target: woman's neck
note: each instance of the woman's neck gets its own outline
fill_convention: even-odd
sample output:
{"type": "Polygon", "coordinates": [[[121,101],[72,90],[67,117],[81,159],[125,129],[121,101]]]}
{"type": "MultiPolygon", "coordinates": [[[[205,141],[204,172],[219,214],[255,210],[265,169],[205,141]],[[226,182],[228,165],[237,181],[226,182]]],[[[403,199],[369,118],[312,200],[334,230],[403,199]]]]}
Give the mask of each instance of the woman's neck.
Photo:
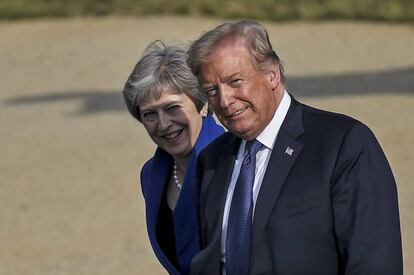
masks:
{"type": "Polygon", "coordinates": [[[186,169],[188,165],[191,155],[191,153],[189,156],[183,157],[173,157],[175,162],[172,174],[169,181],[167,192],[167,201],[168,205],[173,212],[174,210],[181,190],[185,175],[186,169]],[[175,165],[177,165],[176,169],[175,165]]]}
{"type": "Polygon", "coordinates": [[[179,169],[185,173],[186,170],[191,157],[191,153],[190,155],[183,157],[173,157],[175,161],[176,162],[179,169]]]}

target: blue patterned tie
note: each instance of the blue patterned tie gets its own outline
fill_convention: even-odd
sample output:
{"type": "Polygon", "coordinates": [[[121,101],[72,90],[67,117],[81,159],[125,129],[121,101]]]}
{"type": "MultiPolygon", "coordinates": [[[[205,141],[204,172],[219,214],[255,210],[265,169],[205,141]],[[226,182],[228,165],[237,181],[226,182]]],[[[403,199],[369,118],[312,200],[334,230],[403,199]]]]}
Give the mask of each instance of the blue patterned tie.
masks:
{"type": "Polygon", "coordinates": [[[258,140],[253,140],[246,143],[246,153],[241,168],[240,173],[235,186],[229,214],[226,241],[226,262],[225,267],[226,271],[226,275],[247,275],[249,270],[251,235],[253,204],[253,185],[255,176],[256,154],[263,146],[258,140]]]}

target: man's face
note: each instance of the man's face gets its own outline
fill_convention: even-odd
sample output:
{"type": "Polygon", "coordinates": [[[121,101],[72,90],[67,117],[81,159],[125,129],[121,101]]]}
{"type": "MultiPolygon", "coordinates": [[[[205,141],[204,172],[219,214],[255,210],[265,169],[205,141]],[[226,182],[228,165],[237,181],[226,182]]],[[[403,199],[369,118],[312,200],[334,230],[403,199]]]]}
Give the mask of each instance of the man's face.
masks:
{"type": "Polygon", "coordinates": [[[201,66],[200,75],[200,81],[203,91],[207,93],[209,102],[221,123],[230,131],[236,135],[246,140],[251,140],[256,138],[264,129],[271,120],[282,97],[284,89],[280,83],[280,76],[277,64],[265,71],[260,71],[256,70],[252,62],[252,58],[246,46],[244,41],[238,40],[219,42],[209,60],[201,66]]]}

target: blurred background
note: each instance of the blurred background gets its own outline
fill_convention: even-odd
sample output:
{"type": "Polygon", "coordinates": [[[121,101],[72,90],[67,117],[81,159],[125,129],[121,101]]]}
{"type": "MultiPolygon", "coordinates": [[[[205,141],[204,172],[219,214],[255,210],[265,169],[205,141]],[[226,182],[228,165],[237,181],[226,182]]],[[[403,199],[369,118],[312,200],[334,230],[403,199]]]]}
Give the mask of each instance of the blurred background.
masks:
{"type": "Polygon", "coordinates": [[[174,1],[160,0],[0,0],[0,274],[165,274],[151,250],[146,233],[145,210],[138,178],[142,164],[152,155],[155,148],[142,126],[127,113],[121,94],[124,83],[146,45],[158,38],[173,44],[187,45],[205,31],[224,21],[239,18],[255,18],[265,25],[276,50],[285,63],[288,90],[301,101],[317,107],[350,115],[366,123],[375,133],[388,158],[397,181],[404,248],[405,274],[414,274],[414,186],[411,181],[414,177],[414,0],[258,0],[254,1],[238,0],[178,0],[174,1]]]}

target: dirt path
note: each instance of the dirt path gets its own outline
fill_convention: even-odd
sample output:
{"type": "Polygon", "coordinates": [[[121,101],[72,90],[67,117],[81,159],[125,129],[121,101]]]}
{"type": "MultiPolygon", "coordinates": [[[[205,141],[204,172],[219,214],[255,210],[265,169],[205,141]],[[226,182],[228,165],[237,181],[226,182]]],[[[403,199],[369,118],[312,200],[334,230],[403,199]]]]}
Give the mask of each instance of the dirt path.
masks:
{"type": "MultiPolygon", "coordinates": [[[[127,18],[75,19],[0,23],[0,210],[0,274],[165,274],[153,255],[146,235],[144,206],[139,187],[138,172],[144,161],[152,154],[154,147],[143,129],[125,111],[120,93],[124,82],[144,47],[153,39],[164,39],[171,42],[186,41],[196,38],[203,31],[217,24],[218,20],[194,18],[155,17],[151,18],[127,18]]],[[[355,116],[369,125],[375,132],[389,159],[398,183],[404,243],[405,274],[414,274],[414,184],[414,126],[414,26],[337,22],[327,23],[302,23],[266,24],[275,47],[285,62],[290,91],[306,103],[355,116]]]]}

